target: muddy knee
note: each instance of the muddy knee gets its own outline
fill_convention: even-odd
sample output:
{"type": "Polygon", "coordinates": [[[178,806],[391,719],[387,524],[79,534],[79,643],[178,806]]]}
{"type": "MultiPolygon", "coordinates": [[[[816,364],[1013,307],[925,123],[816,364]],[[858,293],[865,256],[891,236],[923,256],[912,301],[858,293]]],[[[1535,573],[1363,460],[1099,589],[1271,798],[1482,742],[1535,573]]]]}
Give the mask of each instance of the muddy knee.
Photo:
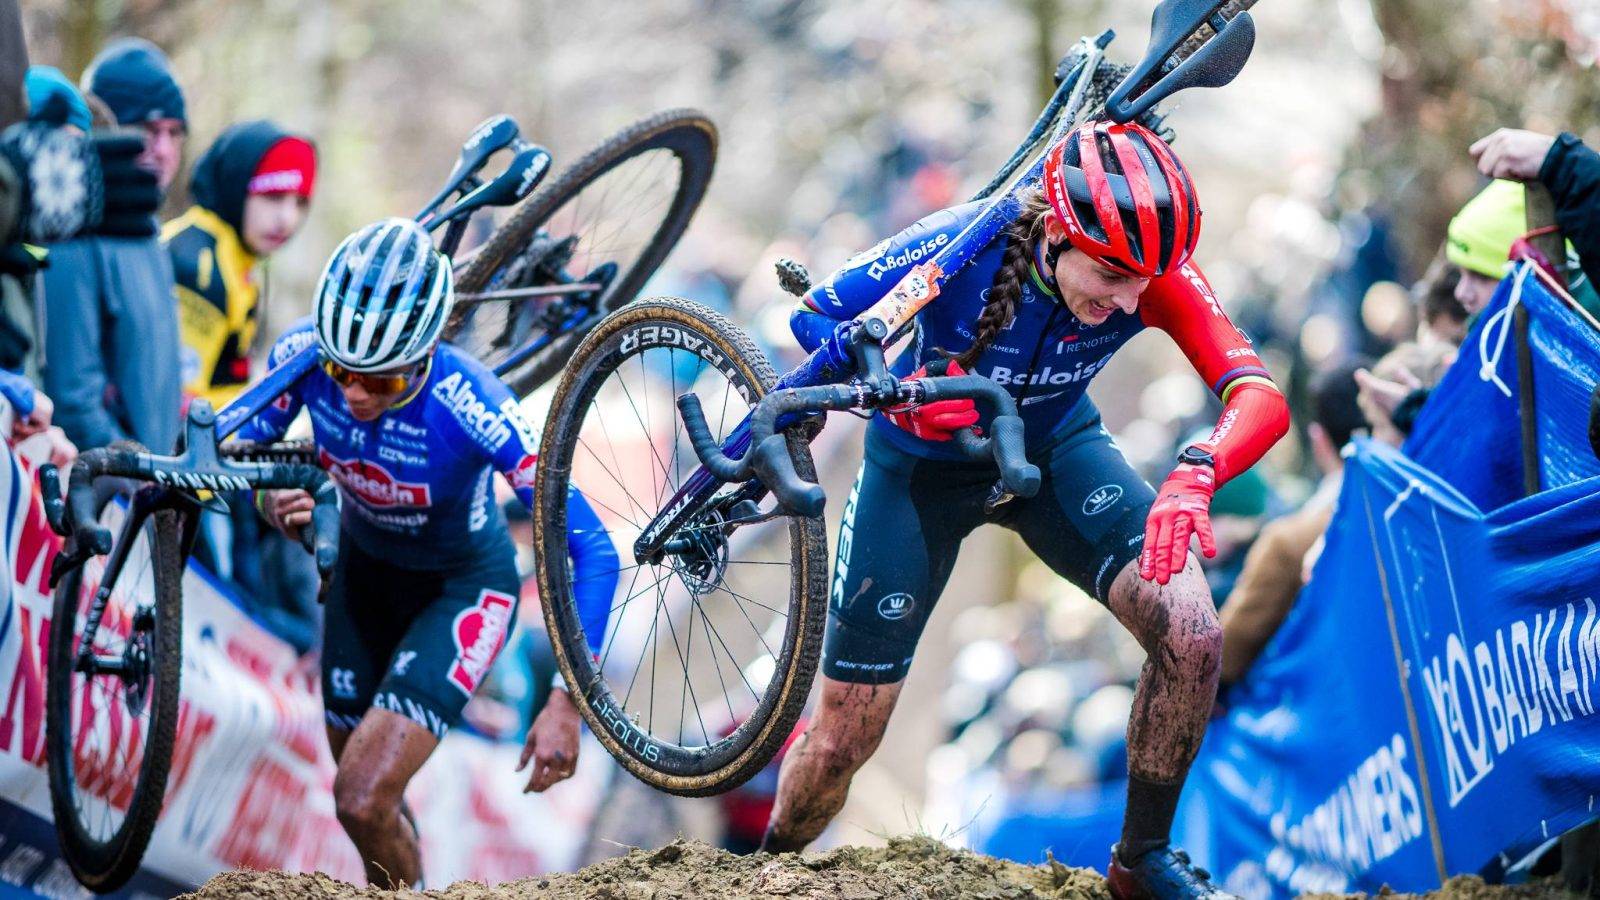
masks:
{"type": "Polygon", "coordinates": [[[390,796],[357,779],[341,775],[335,778],[334,793],[337,818],[351,836],[380,833],[399,812],[399,798],[390,796]]]}
{"type": "Polygon", "coordinates": [[[881,735],[844,735],[828,730],[813,729],[807,732],[801,751],[812,758],[819,768],[821,776],[833,780],[847,780],[859,770],[877,749],[881,735]]]}
{"type": "Polygon", "coordinates": [[[1221,627],[1215,612],[1208,607],[1182,617],[1173,616],[1173,626],[1162,640],[1165,655],[1186,673],[1201,679],[1214,680],[1220,672],[1223,639],[1221,627]]]}

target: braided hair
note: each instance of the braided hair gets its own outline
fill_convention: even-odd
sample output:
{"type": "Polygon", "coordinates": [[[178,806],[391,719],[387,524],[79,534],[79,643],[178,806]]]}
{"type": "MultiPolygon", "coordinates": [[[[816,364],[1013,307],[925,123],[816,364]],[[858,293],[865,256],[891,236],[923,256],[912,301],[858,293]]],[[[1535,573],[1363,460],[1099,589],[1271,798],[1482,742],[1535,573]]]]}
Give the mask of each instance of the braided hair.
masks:
{"type": "Polygon", "coordinates": [[[943,353],[966,371],[971,371],[978,358],[987,350],[1015,316],[1030,262],[1030,254],[1036,241],[1042,238],[1044,230],[1044,216],[1051,208],[1043,192],[1033,188],[1020,197],[1022,211],[1004,233],[1006,243],[1000,267],[996,271],[983,309],[976,322],[976,333],[972,344],[960,354],[943,353]]]}

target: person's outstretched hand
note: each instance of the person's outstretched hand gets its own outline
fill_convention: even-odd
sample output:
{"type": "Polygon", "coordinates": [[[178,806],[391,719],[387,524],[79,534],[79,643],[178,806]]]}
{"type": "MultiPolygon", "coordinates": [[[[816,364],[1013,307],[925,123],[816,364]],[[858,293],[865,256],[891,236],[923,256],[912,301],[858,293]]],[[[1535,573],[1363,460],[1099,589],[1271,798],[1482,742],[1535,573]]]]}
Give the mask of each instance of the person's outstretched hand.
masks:
{"type": "Polygon", "coordinates": [[[524,792],[541,792],[573,775],[578,759],[580,717],[566,690],[558,688],[552,691],[546,703],[527,732],[524,748],[517,767],[518,772],[532,764],[524,792]]]}
{"type": "Polygon", "coordinates": [[[1502,128],[1472,144],[1468,151],[1476,161],[1481,173],[1491,178],[1525,182],[1535,180],[1556,138],[1552,136],[1525,130],[1502,128]]]}

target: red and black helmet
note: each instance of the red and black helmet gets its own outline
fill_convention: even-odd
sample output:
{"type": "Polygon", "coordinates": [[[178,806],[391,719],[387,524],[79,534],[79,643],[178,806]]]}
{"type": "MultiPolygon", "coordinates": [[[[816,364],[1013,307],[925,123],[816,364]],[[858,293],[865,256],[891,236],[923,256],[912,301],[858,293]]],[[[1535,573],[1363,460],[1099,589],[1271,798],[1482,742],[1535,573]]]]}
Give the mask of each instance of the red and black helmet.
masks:
{"type": "Polygon", "coordinates": [[[1044,162],[1043,185],[1049,204],[1067,228],[1070,244],[1106,266],[1143,278],[1153,278],[1180,268],[1192,256],[1198,237],[1202,215],[1192,180],[1184,166],[1161,138],[1142,125],[1097,121],[1077,127],[1050,150],[1044,162]]]}

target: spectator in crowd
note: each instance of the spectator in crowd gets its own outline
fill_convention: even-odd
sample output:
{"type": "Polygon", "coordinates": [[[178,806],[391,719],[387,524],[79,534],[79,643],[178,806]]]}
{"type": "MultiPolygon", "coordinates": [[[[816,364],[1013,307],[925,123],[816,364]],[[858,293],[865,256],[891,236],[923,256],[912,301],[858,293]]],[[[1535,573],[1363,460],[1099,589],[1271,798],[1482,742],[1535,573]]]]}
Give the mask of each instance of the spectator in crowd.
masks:
{"type": "Polygon", "coordinates": [[[1426,346],[1416,343],[1407,343],[1394,348],[1370,371],[1364,368],[1355,370],[1355,379],[1359,388],[1358,401],[1374,438],[1397,447],[1404,442],[1433,386],[1455,359],[1456,348],[1445,345],[1426,346]]]}
{"type": "Polygon", "coordinates": [[[191,189],[195,204],[163,228],[162,240],[172,259],[183,346],[182,368],[185,394],[207,398],[218,409],[236,397],[250,380],[250,353],[255,343],[265,261],[301,228],[313,192],[317,165],[315,149],[308,139],[289,133],[270,121],[259,120],[235,124],[224,131],[196,162],[191,189]]]}
{"type": "MultiPolygon", "coordinates": [[[[38,338],[41,331],[39,316],[43,313],[33,301],[34,277],[45,255],[43,247],[18,242],[8,244],[0,254],[0,269],[8,276],[0,281],[0,368],[19,373],[34,385],[39,382],[38,338]]],[[[26,71],[24,86],[28,106],[27,121],[43,129],[59,129],[77,137],[89,131],[88,107],[75,87],[56,68],[34,65],[26,71]]]]}
{"type": "MultiPolygon", "coordinates": [[[[43,377],[45,391],[56,399],[59,424],[79,447],[97,447],[121,440],[134,440],[162,453],[173,448],[180,424],[179,339],[170,260],[155,237],[101,236],[69,241],[51,249],[50,264],[41,275],[45,306],[43,377]]],[[[119,125],[136,126],[144,131],[144,150],[138,161],[156,173],[159,188],[165,192],[177,174],[186,126],[184,97],[161,52],[146,41],[125,38],[109,45],[84,73],[83,86],[107,104],[119,125]]]]}
{"type": "MultiPolygon", "coordinates": [[[[251,377],[250,354],[254,344],[266,260],[301,228],[315,183],[316,155],[312,143],[266,120],[238,123],[224,130],[196,162],[191,187],[195,204],[163,228],[162,241],[171,258],[182,339],[182,367],[185,396],[206,399],[220,409],[242,392],[251,377]]],[[[311,559],[276,530],[262,529],[246,493],[228,496],[229,509],[204,514],[201,560],[216,574],[239,585],[269,627],[304,652],[315,638],[317,585],[311,559]]]]}
{"type": "Polygon", "coordinates": [[[56,127],[72,128],[76,134],[87,134],[92,128],[92,116],[88,105],[81,93],[59,69],[51,66],[37,65],[29,67],[25,80],[25,89],[29,106],[28,121],[47,123],[56,127]]]}
{"type": "Polygon", "coordinates": [[[1321,373],[1312,383],[1310,394],[1313,419],[1307,428],[1312,455],[1321,476],[1317,489],[1299,510],[1269,522],[1247,554],[1239,575],[1220,610],[1223,640],[1221,683],[1225,686],[1237,683],[1281,624],[1303,583],[1303,559],[1329,525],[1342,482],[1343,463],[1341,448],[1367,424],[1358,405],[1355,372],[1368,362],[1358,359],[1321,373]]]}
{"type": "Polygon", "coordinates": [[[54,404],[24,372],[36,357],[25,286],[39,266],[42,250],[23,242],[51,243],[82,234],[153,235],[153,213],[160,199],[153,177],[135,164],[138,142],[115,134],[92,140],[83,134],[83,122],[70,95],[58,101],[49,98],[60,86],[52,87],[48,70],[28,75],[28,59],[17,4],[0,0],[0,293],[6,314],[0,317],[0,406],[5,407],[7,445],[41,435],[51,460],[59,465],[70,463],[77,450],[53,422],[54,404]],[[40,99],[39,116],[28,122],[30,92],[40,99]],[[78,198],[100,196],[100,204],[83,204],[78,198]]]}
{"type": "MultiPolygon", "coordinates": [[[[1471,315],[1476,315],[1491,299],[1503,278],[1511,270],[1513,258],[1532,257],[1548,270],[1553,267],[1574,298],[1592,314],[1600,315],[1600,295],[1596,295],[1593,284],[1573,258],[1582,259],[1569,240],[1565,258],[1548,262],[1523,239],[1530,236],[1527,220],[1526,188],[1521,183],[1496,179],[1465,205],[1449,226],[1446,251],[1449,260],[1461,268],[1461,278],[1455,294],[1471,315]]],[[[1590,248],[1589,257],[1594,260],[1600,247],[1590,248]]]]}
{"type": "Polygon", "coordinates": [[[1510,181],[1498,180],[1492,182],[1466,204],[1449,224],[1446,249],[1447,259],[1459,268],[1461,274],[1454,295],[1470,316],[1474,316],[1488,304],[1508,269],[1512,245],[1527,232],[1525,191],[1521,185],[1510,181]]]}
{"type": "Polygon", "coordinates": [[[1430,265],[1423,277],[1412,287],[1412,295],[1418,309],[1417,342],[1426,346],[1437,345],[1457,347],[1466,339],[1468,313],[1454,294],[1461,277],[1461,270],[1449,263],[1442,251],[1430,265]]]}

